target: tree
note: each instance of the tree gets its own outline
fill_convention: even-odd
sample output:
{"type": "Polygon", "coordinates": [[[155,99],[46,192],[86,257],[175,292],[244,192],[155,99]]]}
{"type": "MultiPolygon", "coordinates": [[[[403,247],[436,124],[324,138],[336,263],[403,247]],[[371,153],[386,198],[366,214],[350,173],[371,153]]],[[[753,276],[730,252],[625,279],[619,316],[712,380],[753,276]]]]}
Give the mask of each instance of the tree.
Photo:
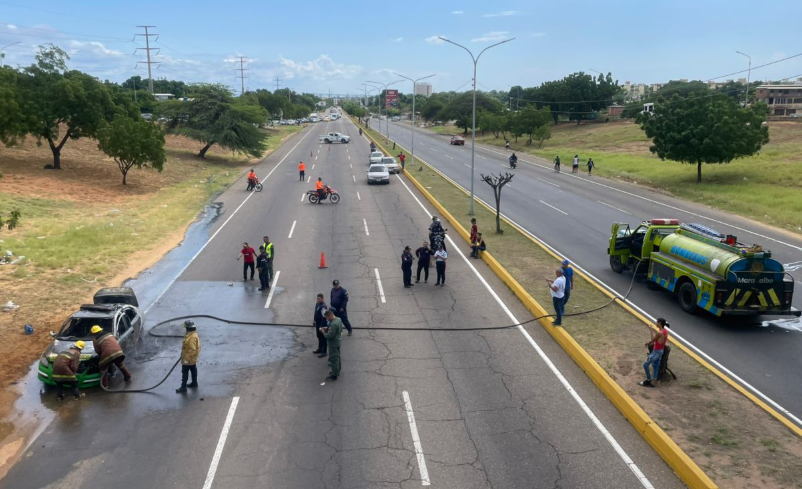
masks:
{"type": "Polygon", "coordinates": [[[98,130],[98,148],[114,160],[123,176],[122,184],[127,186],[127,175],[131,168],[149,166],[161,172],[166,159],[164,147],[165,139],[163,130],[159,125],[140,119],[136,120],[119,113],[110,123],[102,122],[98,130]]]}
{"type": "MultiPolygon", "coordinates": [[[[456,120],[457,127],[462,128],[466,134],[468,129],[472,127],[472,119],[473,97],[472,92],[464,92],[451,99],[441,114],[446,118],[456,120]]],[[[489,97],[481,92],[476,92],[476,105],[477,115],[481,109],[493,113],[500,111],[501,106],[500,102],[489,97]]]]}
{"type": "Polygon", "coordinates": [[[550,106],[552,117],[556,125],[560,115],[568,115],[570,120],[576,120],[578,124],[596,112],[605,108],[612,104],[615,97],[621,89],[610,73],[605,76],[599,74],[597,78],[583,72],[577,72],[569,75],[561,80],[545,82],[534,91],[525,90],[525,95],[537,101],[537,107],[550,106]]]}
{"type": "Polygon", "coordinates": [[[437,98],[430,98],[420,110],[421,116],[427,121],[431,121],[437,119],[445,107],[444,102],[437,98]]]}
{"type": "MultiPolygon", "coordinates": [[[[527,144],[531,145],[536,131],[543,126],[548,126],[551,122],[551,111],[548,106],[538,109],[533,106],[528,106],[518,112],[516,120],[517,127],[521,134],[528,134],[528,139],[527,144]]],[[[548,133],[550,136],[550,129],[548,133]]]]}
{"type": "Polygon", "coordinates": [[[502,188],[514,178],[514,174],[507,172],[503,175],[501,174],[495,175],[491,174],[487,176],[480,174],[481,179],[493,188],[496,204],[496,223],[497,227],[496,232],[498,234],[503,234],[500,224],[500,205],[502,188]]]}
{"type": "Polygon", "coordinates": [[[19,90],[17,85],[18,79],[17,72],[9,67],[0,67],[0,141],[7,146],[13,145],[16,141],[16,137],[20,134],[24,132],[24,126],[25,122],[20,104],[19,90]]]}
{"type": "Polygon", "coordinates": [[[18,83],[22,109],[25,116],[26,123],[20,129],[20,135],[29,134],[35,137],[39,143],[44,138],[48,143],[53,155],[53,169],[61,169],[60,152],[69,139],[77,139],[83,137],[95,137],[100,122],[113,118],[115,111],[115,105],[108,89],[93,77],[78,71],[66,71],[66,60],[70,58],[63,50],[51,44],[40,47],[36,57],[36,63],[23,70],[18,83]],[[62,129],[67,129],[62,136],[62,129]]]}
{"type": "Polygon", "coordinates": [[[702,182],[702,163],[728,163],[734,159],[752,155],[769,141],[768,127],[764,126],[767,110],[764,104],[756,104],[746,108],[741,108],[736,100],[721,94],[700,96],[692,95],[685,99],[676,94],[670,101],[656,104],[654,114],[641,114],[638,118],[639,125],[653,141],[650,151],[657,154],[663,160],[670,160],[697,165],[697,183],[702,182]]]}
{"type": "MultiPolygon", "coordinates": [[[[9,213],[9,217],[3,221],[3,215],[0,215],[0,231],[5,227],[9,230],[13,230],[16,226],[17,227],[21,218],[21,213],[16,208],[9,213]]],[[[2,173],[0,173],[0,180],[2,177],[2,173]]]]}
{"type": "Polygon", "coordinates": [[[551,130],[549,125],[542,125],[535,130],[532,134],[530,140],[533,139],[532,138],[538,142],[538,148],[541,148],[544,141],[551,138],[551,130]]]}

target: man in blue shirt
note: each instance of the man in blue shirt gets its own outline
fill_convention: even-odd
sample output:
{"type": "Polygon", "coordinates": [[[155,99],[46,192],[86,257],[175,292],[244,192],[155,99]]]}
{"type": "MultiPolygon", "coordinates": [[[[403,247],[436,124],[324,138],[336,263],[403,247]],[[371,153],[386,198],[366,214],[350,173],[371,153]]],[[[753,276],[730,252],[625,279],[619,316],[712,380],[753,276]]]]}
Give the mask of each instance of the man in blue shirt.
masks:
{"type": "Polygon", "coordinates": [[[568,301],[574,286],[573,277],[574,272],[570,265],[569,260],[565,259],[562,263],[563,276],[565,277],[566,281],[564,294],[563,307],[568,301]]]}
{"type": "Polygon", "coordinates": [[[348,293],[345,288],[341,287],[339,280],[335,280],[334,279],[330,297],[330,305],[336,316],[340,318],[347,331],[348,336],[352,336],[352,328],[347,313],[347,305],[349,298],[348,293]]]}

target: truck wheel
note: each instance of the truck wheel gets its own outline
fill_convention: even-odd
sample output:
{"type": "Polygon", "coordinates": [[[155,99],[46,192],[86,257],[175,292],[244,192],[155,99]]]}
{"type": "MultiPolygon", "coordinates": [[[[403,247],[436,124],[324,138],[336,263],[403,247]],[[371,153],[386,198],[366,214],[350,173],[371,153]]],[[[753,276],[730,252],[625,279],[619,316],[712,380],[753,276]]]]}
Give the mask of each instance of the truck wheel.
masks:
{"type": "Polygon", "coordinates": [[[612,270],[617,273],[621,273],[624,269],[623,264],[619,255],[611,255],[609,260],[610,264],[612,270]]]}
{"type": "Polygon", "coordinates": [[[697,293],[696,288],[692,282],[684,282],[677,293],[680,305],[683,310],[688,313],[693,313],[697,307],[697,293]]]}
{"type": "Polygon", "coordinates": [[[326,144],[331,144],[331,141],[329,139],[325,139],[324,142],[326,144]]]}

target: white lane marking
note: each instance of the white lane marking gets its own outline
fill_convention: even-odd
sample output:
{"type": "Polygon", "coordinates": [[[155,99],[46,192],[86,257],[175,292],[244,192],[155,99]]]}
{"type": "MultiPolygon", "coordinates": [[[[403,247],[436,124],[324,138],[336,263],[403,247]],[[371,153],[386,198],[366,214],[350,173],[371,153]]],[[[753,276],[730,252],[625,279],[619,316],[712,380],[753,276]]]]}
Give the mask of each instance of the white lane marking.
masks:
{"type": "Polygon", "coordinates": [[[315,159],[315,162],[318,158],[317,154],[314,159],[315,159]]]}
{"type": "Polygon", "coordinates": [[[453,157],[447,154],[445,154],[445,156],[451,159],[455,159],[453,157]]]}
{"type": "MultiPolygon", "coordinates": [[[[546,354],[521,324],[520,325],[516,328],[520,331],[557,378],[616,452],[622,460],[633,473],[645,489],[654,489],[650,482],[613,436],[596,416],[546,354]]],[[[456,250],[466,264],[474,273],[513,323],[520,323],[517,319],[489,284],[468,259],[450,236],[445,236],[452,246],[452,250],[456,250]]],[[[404,186],[431,219],[432,215],[402,179],[397,175],[404,186]]]]}
{"type": "Polygon", "coordinates": [[[225,444],[239,401],[239,397],[233,397],[230,407],[223,426],[206,478],[203,489],[211,489],[217,469],[225,444]]]}
{"type": "Polygon", "coordinates": [[[356,180],[354,175],[352,173],[352,178],[354,182],[355,184],[356,182],[356,180]]]}
{"type": "Polygon", "coordinates": [[[357,194],[358,200],[362,201],[361,200],[361,197],[359,192],[357,190],[357,194]]]}
{"type": "Polygon", "coordinates": [[[565,215],[568,215],[567,212],[562,211],[562,210],[547,203],[542,200],[539,200],[539,202],[561,213],[565,215]]]}
{"type": "Polygon", "coordinates": [[[463,163],[463,165],[469,168],[471,168],[471,166],[467,164],[463,163]]]}
{"type": "Polygon", "coordinates": [[[311,179],[311,174],[307,179],[307,183],[310,183],[311,179]]]}
{"type": "Polygon", "coordinates": [[[301,202],[303,202],[304,201],[306,197],[306,193],[303,193],[302,195],[301,202]]]}
{"type": "Polygon", "coordinates": [[[290,232],[289,231],[288,239],[291,239],[296,225],[297,221],[293,221],[290,232]]]}
{"type": "Polygon", "coordinates": [[[349,152],[349,150],[350,149],[346,148],[346,152],[349,152]]]}
{"type": "Polygon", "coordinates": [[[319,154],[320,150],[320,149],[318,149],[317,151],[319,154]]]}
{"type": "Polygon", "coordinates": [[[312,164],[314,165],[310,168],[313,170],[315,168],[315,164],[312,164]]]}
{"type": "Polygon", "coordinates": [[[435,149],[433,148],[429,148],[431,149],[431,151],[435,152],[439,152],[435,149]]]}
{"type": "Polygon", "coordinates": [[[368,227],[366,220],[367,219],[363,219],[364,228],[367,236],[369,236],[369,232],[368,227]]]}
{"type": "Polygon", "coordinates": [[[350,169],[354,169],[353,168],[352,164],[349,163],[349,164],[350,169]]]}
{"type": "Polygon", "coordinates": [[[382,303],[386,303],[386,299],[381,281],[381,280],[378,268],[374,268],[380,299],[382,303]]]}
{"type": "Polygon", "coordinates": [[[276,284],[280,274],[280,271],[276,271],[274,276],[273,279],[270,289],[264,308],[269,308],[270,305],[274,294],[276,284]]]}
{"type": "Polygon", "coordinates": [[[412,437],[420,472],[422,485],[425,486],[430,486],[430,480],[428,472],[416,423],[410,397],[407,391],[403,391],[402,394],[409,423],[412,437]]]}
{"type": "Polygon", "coordinates": [[[488,159],[480,155],[476,155],[477,157],[485,160],[488,159]]]}
{"type": "Polygon", "coordinates": [[[599,203],[603,205],[618,211],[626,214],[631,215],[631,213],[622,209],[616,207],[601,201],[596,201],[599,203]]]}
{"type": "MultiPolygon", "coordinates": [[[[161,292],[156,298],[144,311],[146,315],[154,305],[155,306],[167,291],[208,245],[220,232],[236,214],[255,193],[251,192],[214,233],[209,238],[203,245],[185,264],[178,273],[172,278],[161,292]]],[[[285,155],[267,175],[262,180],[263,184],[273,173],[297,147],[310,132],[306,132],[301,138],[285,155]]]]}
{"type": "Polygon", "coordinates": [[[539,178],[536,178],[539,180],[547,184],[551,185],[555,187],[560,188],[560,186],[558,185],[543,179],[539,178]]]}

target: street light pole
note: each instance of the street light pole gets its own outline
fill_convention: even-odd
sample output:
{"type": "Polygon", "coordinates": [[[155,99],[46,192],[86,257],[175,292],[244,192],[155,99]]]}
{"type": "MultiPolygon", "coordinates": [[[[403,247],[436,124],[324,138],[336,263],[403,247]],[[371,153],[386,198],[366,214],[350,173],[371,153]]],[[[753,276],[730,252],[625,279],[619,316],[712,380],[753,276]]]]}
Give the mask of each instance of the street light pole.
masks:
{"type": "Polygon", "coordinates": [[[2,52],[7,48],[21,43],[21,41],[19,41],[3,46],[4,47],[0,48],[0,67],[2,66],[2,62],[3,58],[2,52]]]}
{"type": "Polygon", "coordinates": [[[735,52],[748,58],[748,75],[746,89],[746,94],[744,102],[744,106],[745,108],[748,103],[748,98],[749,86],[751,78],[751,57],[748,55],[742,52],[738,51],[735,52]]]}
{"type": "MultiPolygon", "coordinates": [[[[386,106],[387,87],[399,82],[403,80],[397,80],[386,84],[378,82],[372,81],[366,81],[366,83],[370,83],[378,85],[383,86],[385,91],[385,104],[386,106]]],[[[390,140],[389,129],[389,116],[386,119],[386,128],[388,142],[390,140]]],[[[381,113],[381,106],[379,103],[380,107],[380,115],[381,113]]],[[[387,112],[385,108],[385,113],[387,112]]]]}
{"type": "Polygon", "coordinates": [[[429,78],[435,76],[434,74],[423,77],[416,79],[412,79],[403,75],[394,72],[394,74],[412,82],[413,82],[413,94],[412,117],[411,144],[411,163],[414,164],[414,145],[415,121],[415,115],[416,87],[418,81],[429,78]]]}
{"type": "Polygon", "coordinates": [[[486,47],[475,58],[471,51],[464,46],[444,38],[437,36],[442,40],[464,49],[471,56],[473,63],[473,91],[472,114],[472,140],[471,163],[471,192],[470,215],[474,215],[474,200],[475,202],[474,189],[475,161],[475,145],[476,123],[476,88],[477,80],[476,76],[478,60],[484,52],[493,47],[506,43],[516,38],[511,38],[486,47]]]}

